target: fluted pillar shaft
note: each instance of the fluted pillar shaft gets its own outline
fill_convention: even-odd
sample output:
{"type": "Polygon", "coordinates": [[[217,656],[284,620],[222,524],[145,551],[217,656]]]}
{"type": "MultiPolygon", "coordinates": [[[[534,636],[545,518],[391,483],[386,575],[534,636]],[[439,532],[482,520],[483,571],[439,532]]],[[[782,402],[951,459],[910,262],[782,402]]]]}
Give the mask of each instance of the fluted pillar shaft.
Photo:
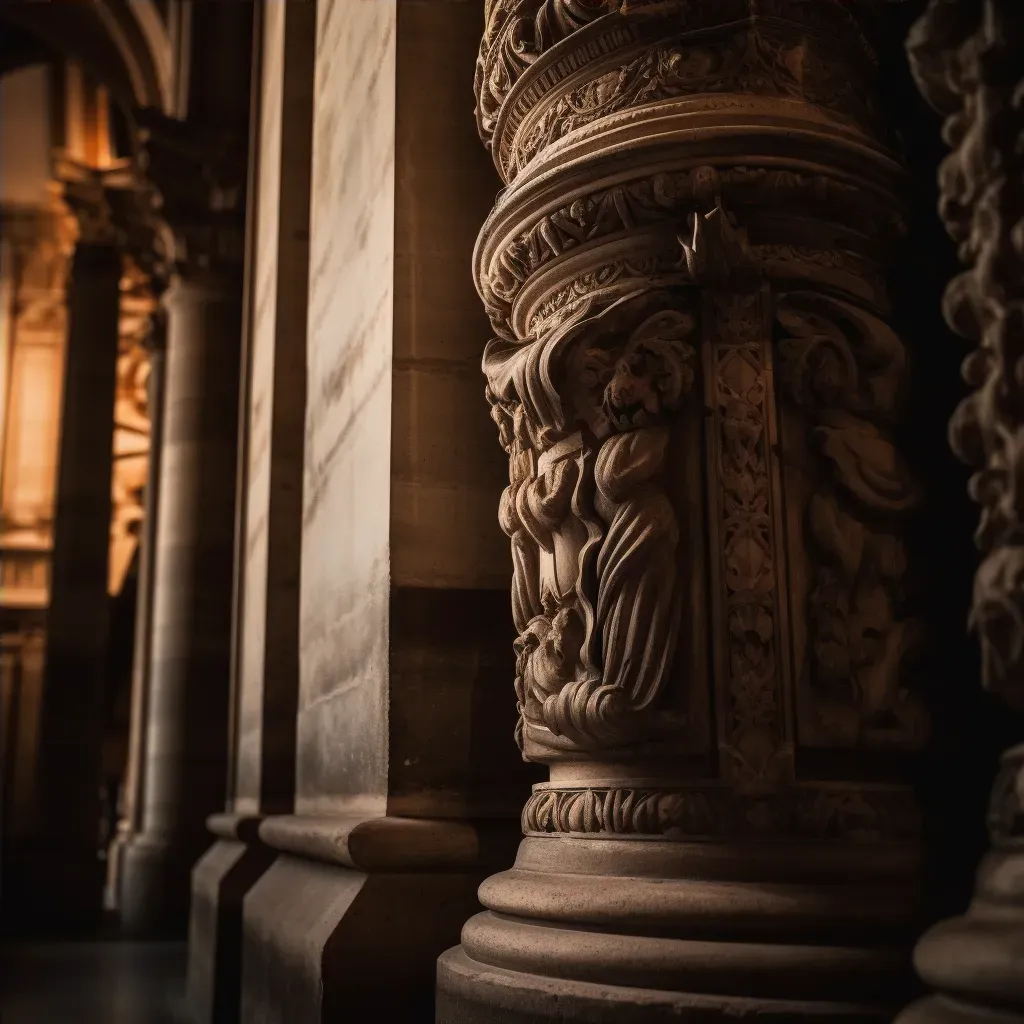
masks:
{"type": "Polygon", "coordinates": [[[903,230],[897,197],[902,170],[888,148],[875,55],[848,6],[838,0],[710,3],[490,0],[477,74],[478,126],[507,185],[480,234],[473,268],[496,335],[483,352],[488,397],[511,471],[498,516],[511,541],[520,746],[525,758],[549,765],[550,781],[536,786],[523,812],[524,839],[514,868],[483,883],[479,913],[439,964],[439,1022],[575,1020],[886,1020],[899,1003],[907,980],[918,868],[917,813],[907,780],[928,724],[905,664],[921,632],[906,598],[905,521],[918,493],[894,441],[907,365],[904,344],[888,325],[885,267],[903,230]]]}
{"type": "Polygon", "coordinates": [[[167,313],[167,344],[163,439],[160,472],[148,693],[145,705],[143,781],[140,829],[126,849],[121,889],[121,917],[130,930],[183,929],[187,920],[191,867],[209,843],[205,817],[223,807],[226,783],[235,480],[241,322],[241,280],[236,274],[177,277],[164,297],[167,313]]]}

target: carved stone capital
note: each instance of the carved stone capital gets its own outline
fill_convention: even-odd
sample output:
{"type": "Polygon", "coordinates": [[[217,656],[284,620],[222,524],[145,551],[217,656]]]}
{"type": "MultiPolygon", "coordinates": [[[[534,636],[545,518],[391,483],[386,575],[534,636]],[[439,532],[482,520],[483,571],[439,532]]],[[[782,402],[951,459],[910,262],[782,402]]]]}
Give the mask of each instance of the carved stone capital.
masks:
{"type": "Polygon", "coordinates": [[[147,109],[136,114],[136,161],[142,187],[141,196],[154,222],[166,260],[176,273],[185,277],[240,269],[244,256],[244,214],[246,167],[244,142],[224,133],[216,133],[187,122],[177,120],[147,109]]]}
{"type": "Polygon", "coordinates": [[[121,247],[126,234],[114,215],[113,207],[118,201],[118,194],[131,187],[131,170],[127,163],[117,164],[109,168],[99,169],[79,162],[59,152],[55,160],[55,176],[60,183],[62,200],[77,222],[79,243],[121,247]]]}

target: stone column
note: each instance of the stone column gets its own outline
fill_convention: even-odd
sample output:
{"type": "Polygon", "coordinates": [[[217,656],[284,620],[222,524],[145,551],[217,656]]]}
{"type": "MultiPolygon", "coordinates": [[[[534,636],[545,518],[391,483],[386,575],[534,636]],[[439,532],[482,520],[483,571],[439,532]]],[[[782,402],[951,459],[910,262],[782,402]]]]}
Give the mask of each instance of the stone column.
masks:
{"type": "Polygon", "coordinates": [[[67,184],[66,197],[78,217],[80,232],[72,263],[67,295],[68,320],[50,595],[46,624],[46,653],[38,739],[39,775],[32,852],[25,870],[30,883],[4,896],[12,902],[7,912],[18,918],[23,909],[28,925],[46,928],[97,925],[102,909],[103,869],[99,858],[100,762],[109,606],[107,585],[111,508],[112,441],[122,259],[100,183],[82,167],[67,184]]]}
{"type": "Polygon", "coordinates": [[[152,116],[142,137],[142,164],[152,185],[173,272],[163,300],[167,319],[167,352],[148,682],[146,699],[141,823],[124,850],[120,900],[122,922],[131,932],[184,932],[188,916],[191,867],[210,843],[204,820],[223,808],[226,784],[236,455],[242,301],[241,247],[244,169],[234,158],[234,139],[204,134],[194,126],[152,116]]]}
{"type": "MultiPolygon", "coordinates": [[[[1024,9],[1012,0],[933,0],[907,40],[912,69],[925,98],[947,118],[944,137],[953,149],[940,169],[941,216],[968,269],[949,284],[943,308],[949,325],[976,345],[963,364],[963,377],[973,391],[952,416],[950,435],[955,452],[976,471],[969,490],[982,507],[982,522],[975,536],[984,557],[975,579],[971,624],[982,645],[982,684],[1024,712],[1024,547],[1020,542],[1024,517],[1015,499],[1016,473],[1024,464],[1016,439],[1024,426],[1024,383],[1019,372],[1024,311],[1024,153],[1020,146],[1024,115],[1020,101],[1024,79],[1024,9]]],[[[1024,743],[1006,751],[993,789],[988,817],[992,847],[979,868],[973,901],[963,916],[940,923],[924,935],[914,952],[918,974],[939,993],[914,1004],[899,1017],[900,1024],[956,1024],[981,1021],[1004,1024],[1024,1021],[1024,743]]]]}
{"type": "MultiPolygon", "coordinates": [[[[272,738],[259,718],[259,685],[270,698],[271,666],[297,660],[295,813],[265,813],[258,838],[279,855],[246,895],[243,908],[241,1020],[301,1024],[338,1020],[427,1021],[433,1019],[435,961],[475,910],[479,881],[514,856],[518,809],[530,783],[526,767],[500,739],[513,729],[514,709],[493,683],[513,670],[507,614],[508,563],[492,509],[504,483],[504,458],[491,441],[477,383],[478,341],[487,324],[467,274],[475,234],[499,183],[460,108],[471,87],[481,9],[476,3],[318,3],[316,24],[293,36],[288,25],[302,25],[302,4],[267,4],[263,146],[257,266],[277,272],[259,290],[253,344],[274,359],[272,390],[253,359],[244,645],[238,781],[236,813],[253,802],[252,754],[272,738]],[[297,238],[290,237],[299,147],[273,144],[271,103],[278,89],[270,42],[284,28],[284,103],[306,68],[314,67],[306,330],[294,332],[297,238]],[[291,552],[287,530],[295,496],[273,487],[289,475],[273,463],[287,441],[293,406],[283,404],[292,370],[285,358],[306,364],[297,651],[282,618],[271,625],[264,603],[263,537],[267,530],[267,596],[286,606],[285,577],[268,559],[291,552]],[[272,201],[279,167],[280,203],[272,201]],[[306,53],[290,49],[304,38],[306,53]]],[[[297,114],[286,113],[283,139],[296,129],[297,114]]]]}
{"type": "Polygon", "coordinates": [[[146,703],[141,828],[125,849],[120,905],[123,923],[131,930],[180,929],[187,918],[190,870],[209,842],[205,827],[206,816],[223,806],[227,759],[227,720],[238,386],[238,363],[241,328],[240,279],[208,276],[197,279],[176,278],[167,293],[168,340],[164,435],[159,481],[149,688],[146,703]]]}
{"type": "Polygon", "coordinates": [[[166,350],[166,315],[159,309],[152,322],[149,343],[149,373],[147,383],[150,439],[142,528],[140,540],[135,633],[136,640],[133,655],[129,742],[124,784],[123,814],[110,853],[111,864],[110,875],[115,905],[121,906],[122,863],[125,847],[141,827],[142,819],[148,688],[152,642],[152,618],[155,578],[155,554],[158,495],[163,438],[163,415],[166,350]]]}
{"type": "Polygon", "coordinates": [[[488,398],[511,469],[498,517],[512,544],[518,742],[525,758],[550,766],[522,812],[524,838],[514,868],[485,881],[479,892],[486,911],[472,918],[438,965],[438,1022],[758,1020],[887,1020],[904,995],[919,868],[917,813],[908,781],[927,723],[907,665],[920,631],[905,598],[904,520],[917,491],[893,441],[908,354],[890,326],[883,272],[901,231],[896,194],[902,169],[889,151],[875,55],[848,5],[835,0],[607,3],[602,0],[489,1],[476,79],[478,127],[506,184],[478,239],[473,269],[495,333],[483,356],[488,398]]]}

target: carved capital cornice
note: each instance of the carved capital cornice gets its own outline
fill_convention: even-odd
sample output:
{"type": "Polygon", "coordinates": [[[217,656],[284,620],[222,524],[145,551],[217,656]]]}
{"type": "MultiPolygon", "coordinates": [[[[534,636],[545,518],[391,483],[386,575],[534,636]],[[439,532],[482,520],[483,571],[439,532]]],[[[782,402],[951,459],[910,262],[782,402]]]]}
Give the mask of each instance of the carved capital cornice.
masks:
{"type": "Polygon", "coordinates": [[[61,196],[66,207],[73,214],[78,226],[78,241],[85,244],[121,247],[125,236],[124,228],[113,214],[120,193],[130,189],[132,184],[130,164],[126,161],[117,163],[108,168],[95,168],[75,160],[63,153],[57,153],[55,159],[55,175],[61,186],[61,196]]]}
{"type": "Polygon", "coordinates": [[[147,205],[168,263],[178,275],[187,276],[240,269],[244,256],[244,214],[246,163],[244,141],[146,109],[136,114],[136,162],[140,181],[142,202],[147,205]]]}

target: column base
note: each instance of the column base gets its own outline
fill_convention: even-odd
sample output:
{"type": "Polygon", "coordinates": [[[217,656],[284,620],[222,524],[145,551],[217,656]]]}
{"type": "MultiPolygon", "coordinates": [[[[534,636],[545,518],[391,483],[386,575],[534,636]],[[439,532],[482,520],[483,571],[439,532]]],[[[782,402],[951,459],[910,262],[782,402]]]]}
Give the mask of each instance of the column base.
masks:
{"type": "Polygon", "coordinates": [[[220,837],[196,864],[192,872],[192,895],[190,911],[186,1002],[190,1024],[235,1024],[241,1020],[242,940],[243,902],[248,892],[275,860],[277,854],[260,843],[257,836],[258,818],[240,818],[227,814],[213,816],[208,822],[211,832],[220,837]]]}
{"type": "Polygon", "coordinates": [[[460,945],[442,954],[437,966],[436,1024],[548,1024],[575,1021],[587,1024],[665,1024],[716,1022],[754,1019],[760,1024],[781,1022],[834,1020],[858,1024],[865,1021],[874,1024],[890,1019],[887,1013],[850,1003],[775,1000],[705,995],[581,982],[511,971],[482,964],[470,959],[460,945]]]}
{"type": "Polygon", "coordinates": [[[185,843],[175,837],[164,837],[138,833],[123,846],[117,900],[122,930],[130,936],[184,939],[188,932],[192,868],[210,844],[210,836],[200,842],[185,843]]]}
{"type": "MultiPolygon", "coordinates": [[[[488,868],[480,856],[486,841],[471,823],[385,818],[371,820],[268,818],[260,829],[261,840],[286,848],[246,894],[243,913],[242,1020],[249,1024],[313,1024],[339,1020],[394,1020],[409,1024],[428,1024],[434,1019],[434,981],[437,956],[457,939],[463,922],[479,908],[475,893],[488,868]]],[[[514,838],[516,823],[509,821],[503,831],[514,838]]],[[[511,852],[515,842],[497,848],[511,852]]]]}
{"type": "Polygon", "coordinates": [[[903,1012],[895,1024],[1024,1024],[1024,743],[1005,752],[988,813],[994,847],[982,861],[977,874],[974,898],[965,915],[938,923],[921,937],[913,954],[919,977],[938,994],[919,1001],[903,1012]]]}
{"type": "Polygon", "coordinates": [[[447,1024],[538,1024],[550,1021],[608,1022],[717,1021],[749,1016],[762,1021],[891,1021],[894,1010],[906,1001],[911,980],[909,949],[914,926],[916,849],[894,845],[866,847],[780,843],[738,847],[723,844],[552,837],[525,839],[513,869],[488,879],[481,887],[480,899],[489,910],[470,919],[462,931],[462,945],[443,954],[438,966],[437,1023],[447,1024]]]}

